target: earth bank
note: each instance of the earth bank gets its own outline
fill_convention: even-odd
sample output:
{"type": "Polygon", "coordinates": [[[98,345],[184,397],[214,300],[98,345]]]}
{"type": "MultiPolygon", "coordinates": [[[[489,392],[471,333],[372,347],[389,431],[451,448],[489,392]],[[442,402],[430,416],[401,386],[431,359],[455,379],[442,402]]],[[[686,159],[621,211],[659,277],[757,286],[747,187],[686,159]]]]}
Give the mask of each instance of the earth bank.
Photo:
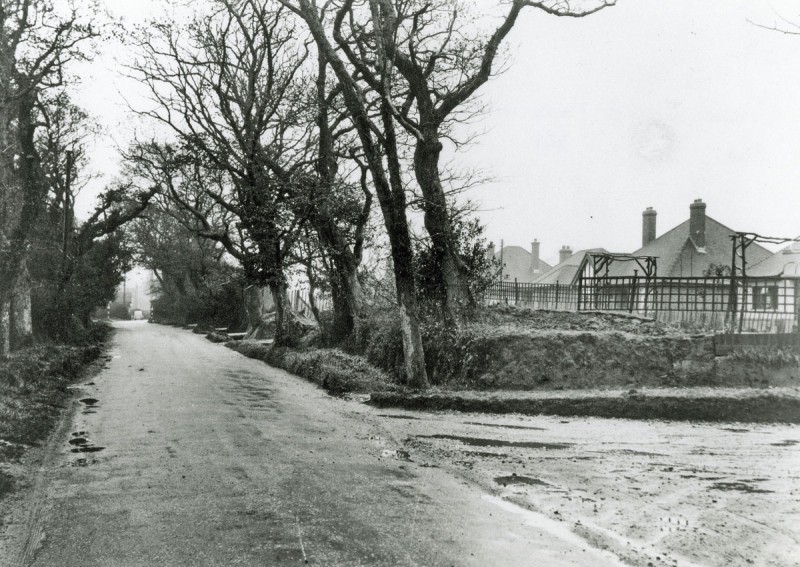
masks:
{"type": "Polygon", "coordinates": [[[650,320],[609,313],[572,313],[537,311],[500,307],[486,310],[477,321],[455,332],[440,328],[426,328],[426,352],[433,389],[425,394],[406,390],[397,371],[402,350],[390,317],[368,328],[354,353],[308,346],[292,350],[274,349],[266,342],[231,341],[228,347],[307,378],[334,394],[352,393],[371,394],[372,403],[385,407],[537,414],[723,421],[800,422],[800,356],[792,352],[736,351],[725,357],[714,357],[714,335],[693,333],[650,320]]]}

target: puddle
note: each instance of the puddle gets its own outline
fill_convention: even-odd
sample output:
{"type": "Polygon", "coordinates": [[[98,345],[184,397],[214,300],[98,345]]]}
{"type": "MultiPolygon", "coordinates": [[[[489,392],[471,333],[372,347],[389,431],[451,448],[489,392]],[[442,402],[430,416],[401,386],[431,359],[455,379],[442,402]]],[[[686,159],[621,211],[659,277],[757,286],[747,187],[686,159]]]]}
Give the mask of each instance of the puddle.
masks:
{"type": "Polygon", "coordinates": [[[82,403],[88,406],[92,406],[96,405],[99,401],[98,399],[89,397],[78,400],[82,403]]]}
{"type": "Polygon", "coordinates": [[[746,433],[751,431],[749,429],[737,428],[721,428],[722,431],[726,431],[738,433],[746,433]]]}
{"type": "Polygon", "coordinates": [[[88,443],[88,439],[84,437],[75,437],[69,440],[69,444],[75,446],[80,446],[87,445],[88,443]]]}
{"type": "Polygon", "coordinates": [[[435,434],[433,435],[419,435],[418,438],[425,438],[448,439],[458,441],[467,445],[483,447],[513,447],[539,449],[566,449],[572,446],[572,444],[562,443],[553,443],[526,441],[511,441],[483,438],[477,438],[460,436],[441,434],[435,434]]]}
{"type": "Polygon", "coordinates": [[[744,482],[717,482],[710,486],[708,490],[733,491],[749,493],[772,493],[773,491],[757,488],[744,482]]]}
{"type": "Polygon", "coordinates": [[[770,444],[773,446],[785,447],[797,445],[800,441],[796,440],[784,440],[782,441],[770,444]]]}
{"type": "Polygon", "coordinates": [[[101,451],[105,449],[105,447],[91,446],[86,446],[71,449],[71,453],[92,453],[101,451]]]}
{"type": "Polygon", "coordinates": [[[501,486],[518,485],[547,486],[551,486],[553,485],[535,478],[513,474],[509,476],[494,477],[494,481],[501,486]]]}
{"type": "Polygon", "coordinates": [[[378,414],[379,417],[383,417],[397,419],[415,420],[419,420],[422,418],[411,416],[400,415],[392,414],[378,414]]]}
{"type": "Polygon", "coordinates": [[[622,454],[638,456],[655,457],[667,457],[668,455],[657,453],[641,451],[634,450],[628,449],[623,449],[618,451],[618,453],[622,454]]]}
{"type": "Polygon", "coordinates": [[[503,424],[496,424],[477,422],[464,422],[464,424],[469,425],[475,425],[488,427],[503,428],[509,429],[528,430],[532,430],[545,431],[545,428],[530,426],[511,425],[503,424]]]}

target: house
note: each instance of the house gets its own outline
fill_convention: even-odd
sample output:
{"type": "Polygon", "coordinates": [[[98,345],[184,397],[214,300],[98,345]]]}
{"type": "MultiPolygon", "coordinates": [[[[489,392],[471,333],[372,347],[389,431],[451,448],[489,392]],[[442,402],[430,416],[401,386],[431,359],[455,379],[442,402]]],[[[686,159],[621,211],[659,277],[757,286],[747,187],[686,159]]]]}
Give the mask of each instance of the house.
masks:
{"type": "Polygon", "coordinates": [[[539,275],[552,267],[540,258],[540,244],[538,240],[534,240],[531,244],[530,252],[519,246],[503,246],[499,251],[495,251],[494,244],[490,245],[486,255],[502,263],[503,268],[501,281],[516,281],[520,283],[531,283],[539,275]]]}
{"type": "Polygon", "coordinates": [[[755,277],[779,277],[796,279],[800,280],[800,242],[796,241],[790,245],[771,256],[754,265],[748,269],[747,275],[755,277]]]}
{"type": "Polygon", "coordinates": [[[555,266],[546,271],[534,280],[534,283],[543,284],[577,285],[579,277],[579,269],[587,254],[604,254],[609,252],[602,248],[597,248],[577,251],[573,253],[569,247],[563,246],[560,252],[560,262],[555,266]]]}
{"type": "MultiPolygon", "coordinates": [[[[661,278],[670,277],[703,277],[725,266],[730,269],[732,253],[732,242],[730,237],[737,232],[706,215],[706,205],[700,198],[690,204],[689,219],[656,238],[656,224],[657,212],[650,206],[643,213],[642,236],[642,246],[631,255],[636,256],[651,256],[657,258],[657,276],[661,278]]],[[[771,256],[770,251],[754,242],[747,249],[747,270],[771,256]]],[[[634,263],[627,262],[614,265],[609,271],[609,276],[633,276],[637,267],[634,263]]]]}
{"type": "Polygon", "coordinates": [[[797,324],[800,319],[800,252],[800,242],[796,241],[790,245],[749,268],[746,281],[746,299],[748,312],[773,320],[776,332],[786,332],[797,329],[797,324]]]}

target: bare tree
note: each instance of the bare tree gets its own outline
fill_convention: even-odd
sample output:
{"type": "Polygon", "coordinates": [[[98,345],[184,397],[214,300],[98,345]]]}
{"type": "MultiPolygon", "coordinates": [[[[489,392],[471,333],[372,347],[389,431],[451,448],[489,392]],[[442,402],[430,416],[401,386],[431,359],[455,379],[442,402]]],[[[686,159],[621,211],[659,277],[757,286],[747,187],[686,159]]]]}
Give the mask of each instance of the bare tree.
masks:
{"type": "MultiPolygon", "coordinates": [[[[333,17],[333,37],[352,6],[348,0],[331,13],[328,3],[321,9],[309,0],[280,0],[306,23],[320,54],[331,68],[341,89],[343,101],[358,136],[361,151],[380,204],[391,249],[403,339],[405,372],[408,385],[423,388],[429,385],[425,365],[424,354],[419,325],[419,312],[415,291],[412,242],[406,212],[407,206],[394,122],[387,104],[380,103],[379,116],[371,114],[371,107],[358,78],[359,71],[351,66],[336,47],[336,41],[330,37],[325,22],[326,17],[333,17]]],[[[384,88],[391,89],[391,76],[387,73],[381,76],[384,88]]]]}
{"type": "Polygon", "coordinates": [[[442,139],[453,137],[453,124],[465,121],[479,109],[473,107],[475,94],[491,77],[500,47],[525,7],[533,7],[555,16],[578,18],[585,17],[613,4],[613,0],[598,0],[587,8],[576,8],[566,1],[538,2],[527,0],[514,0],[497,27],[489,33],[481,33],[471,22],[471,11],[467,5],[453,0],[369,0],[369,22],[359,22],[355,16],[350,19],[350,34],[337,34],[339,46],[373,89],[382,93],[393,116],[414,141],[413,170],[422,194],[425,227],[431,239],[433,255],[445,282],[445,308],[450,322],[457,322],[465,309],[475,306],[469,284],[470,274],[458,251],[459,247],[451,223],[441,170],[442,139]],[[403,77],[403,88],[388,90],[381,85],[379,73],[389,64],[403,77]]]}
{"type": "MultiPolygon", "coordinates": [[[[186,27],[155,22],[140,35],[139,44],[143,57],[133,65],[132,73],[149,87],[155,108],[139,112],[169,126],[186,146],[201,156],[206,166],[216,168],[230,177],[234,192],[229,195],[215,194],[219,204],[238,217],[252,253],[239,257],[250,280],[270,287],[276,306],[276,344],[295,340],[296,331],[288,299],[284,266],[298,225],[291,208],[292,186],[274,172],[282,167],[282,156],[296,152],[304,143],[294,132],[298,110],[288,102],[297,87],[295,80],[308,56],[304,49],[297,50],[296,31],[282,12],[270,3],[253,0],[216,0],[210,14],[198,17],[186,27]]],[[[238,253],[224,237],[220,240],[234,256],[238,253]]]]}
{"type": "Polygon", "coordinates": [[[66,69],[71,61],[88,57],[83,46],[98,35],[91,23],[74,9],[62,10],[46,0],[0,0],[0,356],[8,355],[14,336],[31,333],[29,318],[22,313],[12,313],[12,296],[22,296],[22,309],[31,302],[24,297],[31,292],[25,282],[27,245],[31,232],[46,202],[48,187],[44,180],[35,138],[36,131],[43,124],[38,120],[37,106],[43,93],[49,89],[61,87],[66,81],[66,69]]]}

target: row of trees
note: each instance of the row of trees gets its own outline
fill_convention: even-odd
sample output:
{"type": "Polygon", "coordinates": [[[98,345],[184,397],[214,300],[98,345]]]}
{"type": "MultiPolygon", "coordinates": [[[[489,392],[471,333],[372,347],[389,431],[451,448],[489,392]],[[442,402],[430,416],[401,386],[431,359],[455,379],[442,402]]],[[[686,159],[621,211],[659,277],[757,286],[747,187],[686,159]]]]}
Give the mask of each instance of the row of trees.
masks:
{"type": "Polygon", "coordinates": [[[87,323],[93,308],[110,300],[131,259],[118,228],[142,212],[156,190],[134,191],[125,186],[113,187],[104,193],[96,210],[85,223],[75,223],[73,204],[88,160],[85,149],[95,130],[85,112],[73,105],[67,93],[75,78],[70,73],[72,63],[88,59],[102,35],[94,22],[97,15],[74,5],[43,0],[0,0],[0,356],[6,356],[12,348],[29,343],[35,330],[63,340],[87,323]]]}
{"type": "Polygon", "coordinates": [[[460,184],[441,164],[445,141],[459,142],[459,126],[481,109],[474,96],[493,73],[503,43],[524,8],[535,8],[553,16],[584,17],[614,3],[600,0],[579,9],[564,1],[512,0],[496,18],[476,17],[468,4],[450,0],[340,0],[319,5],[312,0],[212,0],[187,23],[151,22],[136,33],[137,60],[129,66],[129,74],[147,86],[153,105],[137,111],[172,131],[170,140],[138,142],[128,153],[131,178],[142,187],[156,185],[169,202],[160,204],[173,220],[197,236],[215,242],[243,265],[247,281],[269,287],[276,303],[277,344],[294,342],[299,329],[287,301],[287,270],[298,263],[325,277],[333,296],[335,334],[342,340],[357,331],[365,311],[364,294],[358,274],[374,194],[378,202],[389,247],[402,334],[407,383],[421,388],[428,385],[420,329],[419,283],[432,287],[441,317],[450,325],[460,325],[474,307],[475,268],[459,235],[475,228],[457,214],[451,194],[460,184]],[[410,216],[420,209],[427,234],[424,258],[416,257],[410,216]],[[421,281],[420,260],[426,267],[421,281]]]}

